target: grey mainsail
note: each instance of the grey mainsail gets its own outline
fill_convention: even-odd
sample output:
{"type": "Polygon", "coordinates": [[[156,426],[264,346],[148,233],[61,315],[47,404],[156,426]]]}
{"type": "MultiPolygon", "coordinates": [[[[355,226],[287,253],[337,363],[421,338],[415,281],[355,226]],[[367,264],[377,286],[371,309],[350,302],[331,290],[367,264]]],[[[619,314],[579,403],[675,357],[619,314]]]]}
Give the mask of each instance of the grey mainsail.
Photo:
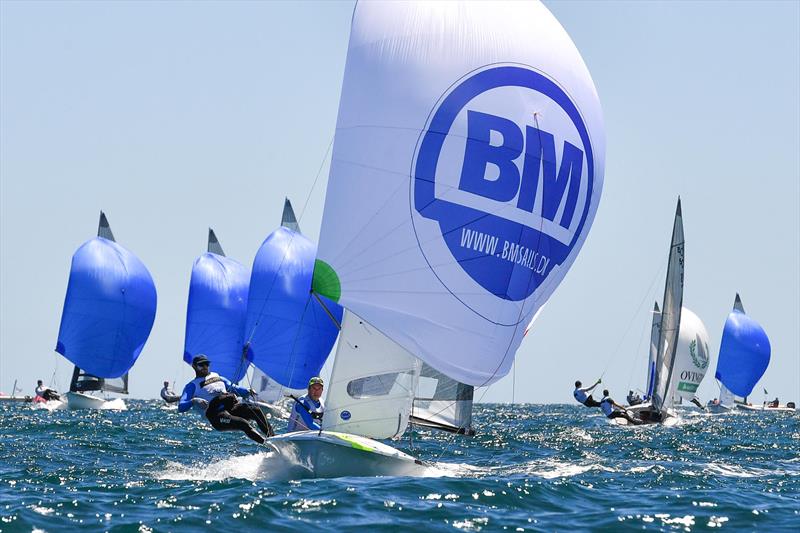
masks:
{"type": "Polygon", "coordinates": [[[225,256],[225,254],[218,239],[217,238],[212,228],[209,228],[208,239],[208,245],[207,249],[208,253],[213,253],[221,256],[225,256]]]}
{"type": "Polygon", "coordinates": [[[684,275],[684,234],[682,220],[681,203],[679,197],[674,222],[669,257],[661,317],[658,351],[656,359],[656,374],[652,405],[655,410],[663,414],[667,406],[667,394],[670,389],[670,383],[674,366],[675,354],[679,332],[683,297],[684,275]]]}
{"type": "Polygon", "coordinates": [[[457,381],[436,370],[427,364],[423,364],[420,374],[417,393],[414,399],[410,422],[416,425],[462,434],[471,435],[475,434],[472,424],[472,410],[474,387],[457,381]]]}

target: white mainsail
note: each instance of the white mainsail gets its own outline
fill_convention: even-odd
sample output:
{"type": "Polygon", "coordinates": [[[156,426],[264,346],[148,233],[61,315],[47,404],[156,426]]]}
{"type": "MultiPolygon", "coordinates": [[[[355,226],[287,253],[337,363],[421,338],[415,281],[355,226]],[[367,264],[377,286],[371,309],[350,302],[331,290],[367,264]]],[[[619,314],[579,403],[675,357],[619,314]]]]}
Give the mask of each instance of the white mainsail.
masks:
{"type": "Polygon", "coordinates": [[[345,310],[336,354],[326,397],[326,408],[322,426],[324,430],[340,431],[380,439],[396,437],[402,435],[408,424],[412,404],[422,362],[353,313],[345,310]]]}

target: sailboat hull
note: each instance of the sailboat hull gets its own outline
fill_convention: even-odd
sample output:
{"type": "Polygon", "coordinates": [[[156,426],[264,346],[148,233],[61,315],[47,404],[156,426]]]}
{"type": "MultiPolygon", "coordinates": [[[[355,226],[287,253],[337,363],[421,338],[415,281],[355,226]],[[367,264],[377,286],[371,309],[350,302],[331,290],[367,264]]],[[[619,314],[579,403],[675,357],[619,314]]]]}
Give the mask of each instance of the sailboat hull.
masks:
{"type": "Polygon", "coordinates": [[[108,400],[95,396],[79,392],[66,392],[67,404],[69,409],[106,409],[125,410],[127,408],[123,400],[118,398],[112,400],[108,400]]]}
{"type": "Polygon", "coordinates": [[[738,404],[737,408],[748,411],[766,411],[773,412],[771,411],[784,412],[793,412],[797,409],[785,406],[773,407],[769,407],[761,405],[754,405],[738,404]]]}
{"type": "Polygon", "coordinates": [[[323,478],[346,477],[402,476],[424,476],[429,469],[425,464],[411,456],[389,446],[367,438],[350,434],[330,431],[303,431],[285,434],[270,438],[267,442],[274,447],[282,454],[297,460],[307,471],[310,477],[323,478]]]}

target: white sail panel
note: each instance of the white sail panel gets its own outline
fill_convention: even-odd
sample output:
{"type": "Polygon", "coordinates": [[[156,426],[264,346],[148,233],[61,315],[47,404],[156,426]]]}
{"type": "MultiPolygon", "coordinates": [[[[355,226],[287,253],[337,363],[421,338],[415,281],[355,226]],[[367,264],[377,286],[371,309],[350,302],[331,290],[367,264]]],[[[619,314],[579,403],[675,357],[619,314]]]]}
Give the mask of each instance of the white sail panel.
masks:
{"type": "Polygon", "coordinates": [[[673,404],[677,404],[680,399],[690,401],[696,396],[696,392],[708,369],[710,355],[709,346],[709,337],[706,327],[698,316],[690,310],[684,307],[681,314],[679,337],[676,349],[670,388],[671,392],[670,399],[673,404]]]}
{"type": "Polygon", "coordinates": [[[590,74],[571,39],[550,12],[539,2],[359,2],[354,12],[313,288],[360,316],[400,345],[452,379],[476,386],[488,384],[507,374],[528,323],[558,285],[578,255],[595,215],[603,183],[605,142],[600,105],[590,74]]]}
{"type": "Polygon", "coordinates": [[[374,438],[384,439],[402,435],[407,426],[422,362],[358,316],[346,310],[344,316],[330,382],[327,388],[325,416],[322,425],[324,430],[339,431],[374,438]]]}

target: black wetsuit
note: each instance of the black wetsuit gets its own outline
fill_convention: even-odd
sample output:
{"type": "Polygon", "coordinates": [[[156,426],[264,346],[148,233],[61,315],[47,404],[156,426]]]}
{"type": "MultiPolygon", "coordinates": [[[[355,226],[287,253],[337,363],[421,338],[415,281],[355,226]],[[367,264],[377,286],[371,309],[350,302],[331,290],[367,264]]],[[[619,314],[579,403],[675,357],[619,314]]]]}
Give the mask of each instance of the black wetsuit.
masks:
{"type": "Polygon", "coordinates": [[[264,437],[252,428],[249,421],[254,420],[263,433],[268,437],[274,436],[274,431],[262,412],[258,407],[239,402],[234,394],[226,393],[217,396],[210,401],[206,411],[206,417],[215,429],[221,431],[237,430],[245,432],[249,438],[261,444],[265,441],[264,437]]]}
{"type": "Polygon", "coordinates": [[[619,418],[623,418],[632,424],[637,425],[644,423],[641,420],[635,419],[628,415],[627,412],[614,409],[614,401],[609,397],[604,397],[601,401],[601,408],[606,416],[610,419],[619,418]]]}

